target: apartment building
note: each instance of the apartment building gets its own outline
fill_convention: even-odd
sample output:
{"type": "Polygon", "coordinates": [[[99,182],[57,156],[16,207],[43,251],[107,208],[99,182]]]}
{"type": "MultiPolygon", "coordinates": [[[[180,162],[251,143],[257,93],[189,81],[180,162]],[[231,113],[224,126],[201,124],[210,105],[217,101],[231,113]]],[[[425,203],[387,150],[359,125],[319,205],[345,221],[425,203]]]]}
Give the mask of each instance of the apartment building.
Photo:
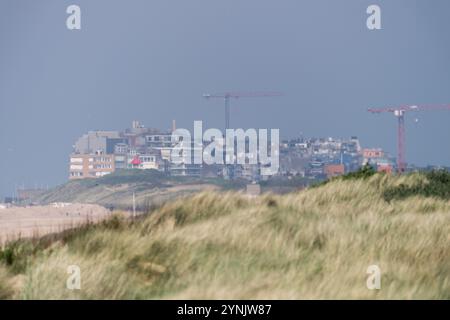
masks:
{"type": "Polygon", "coordinates": [[[158,159],[157,156],[144,154],[145,155],[136,155],[128,160],[128,168],[137,169],[152,169],[159,170],[158,159]]]}
{"type": "Polygon", "coordinates": [[[379,149],[363,149],[363,155],[364,159],[379,158],[384,158],[385,156],[385,154],[383,150],[378,148],[379,149]]]}
{"type": "Polygon", "coordinates": [[[328,178],[337,177],[335,176],[343,175],[345,172],[345,168],[344,164],[327,164],[326,166],[325,164],[324,172],[328,178]]]}
{"type": "Polygon", "coordinates": [[[91,131],[78,138],[73,147],[75,153],[86,154],[94,153],[100,150],[106,153],[113,153],[111,152],[107,152],[108,149],[112,149],[114,144],[120,142],[125,142],[125,140],[120,137],[120,133],[117,131],[91,131]]]}
{"type": "Polygon", "coordinates": [[[115,156],[112,154],[106,154],[101,151],[99,151],[92,154],[72,154],[70,158],[69,179],[71,180],[102,177],[115,171],[115,156]]]}

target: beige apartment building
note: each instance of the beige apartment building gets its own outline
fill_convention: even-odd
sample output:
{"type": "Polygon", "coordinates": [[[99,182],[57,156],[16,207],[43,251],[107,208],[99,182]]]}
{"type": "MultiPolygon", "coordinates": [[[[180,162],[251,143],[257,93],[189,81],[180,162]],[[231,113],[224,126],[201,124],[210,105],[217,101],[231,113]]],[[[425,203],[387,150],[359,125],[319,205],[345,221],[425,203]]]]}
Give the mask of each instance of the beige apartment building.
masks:
{"type": "Polygon", "coordinates": [[[71,154],[70,159],[69,180],[92,178],[97,178],[111,173],[115,171],[115,159],[113,154],[105,154],[102,152],[97,152],[93,154],[71,154]]]}

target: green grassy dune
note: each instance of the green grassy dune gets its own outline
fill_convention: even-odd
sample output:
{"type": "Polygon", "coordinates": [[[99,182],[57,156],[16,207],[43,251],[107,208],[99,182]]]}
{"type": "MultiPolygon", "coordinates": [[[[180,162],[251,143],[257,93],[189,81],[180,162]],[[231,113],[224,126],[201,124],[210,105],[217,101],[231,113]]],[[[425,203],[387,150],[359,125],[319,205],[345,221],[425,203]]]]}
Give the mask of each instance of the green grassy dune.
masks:
{"type": "Polygon", "coordinates": [[[117,216],[109,221],[45,238],[9,244],[0,254],[0,298],[33,299],[289,299],[450,299],[450,208],[448,175],[434,177],[418,174],[398,177],[377,174],[360,177],[336,179],[317,187],[285,195],[268,195],[252,198],[234,192],[202,193],[169,203],[136,220],[125,220],[117,216]],[[68,290],[66,286],[68,265],[78,265],[81,271],[81,290],[68,290]],[[381,290],[370,290],[366,287],[367,269],[371,265],[378,265],[381,270],[381,290]]]}
{"type": "Polygon", "coordinates": [[[133,205],[133,194],[135,194],[135,199],[138,210],[147,210],[147,209],[175,199],[203,191],[213,189],[237,189],[245,187],[244,182],[234,183],[216,178],[184,177],[174,177],[168,176],[156,170],[142,170],[135,169],[131,170],[118,170],[112,174],[96,179],[73,180],[33,197],[29,202],[44,204],[55,202],[90,203],[123,210],[129,210],[133,205]]]}

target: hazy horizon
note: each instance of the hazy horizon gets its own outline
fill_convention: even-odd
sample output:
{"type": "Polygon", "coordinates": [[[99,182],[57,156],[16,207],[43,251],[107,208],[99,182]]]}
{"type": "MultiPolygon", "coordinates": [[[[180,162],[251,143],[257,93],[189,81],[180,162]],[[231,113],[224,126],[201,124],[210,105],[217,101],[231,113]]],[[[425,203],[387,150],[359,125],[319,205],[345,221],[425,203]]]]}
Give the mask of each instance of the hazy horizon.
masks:
{"type": "MultiPolygon", "coordinates": [[[[12,194],[15,185],[57,185],[68,179],[68,158],[76,139],[90,130],[122,130],[130,126],[132,120],[139,120],[147,127],[167,129],[175,118],[178,127],[192,128],[194,120],[203,120],[207,127],[223,128],[223,100],[203,100],[202,94],[230,91],[280,91],[283,97],[232,100],[231,124],[232,128],[280,128],[281,138],[310,137],[344,137],[357,136],[365,147],[380,147],[396,155],[396,118],[391,114],[371,115],[366,108],[406,105],[450,104],[450,18],[450,1],[400,0],[396,1],[374,0],[323,1],[274,0],[222,1],[195,0],[111,1],[5,0],[0,3],[0,136],[1,164],[0,197],[12,194]],[[380,5],[382,12],[382,30],[369,31],[366,26],[366,8],[371,4],[380,5]],[[69,31],[66,27],[66,8],[73,3],[82,9],[82,30],[69,31]]],[[[448,147],[450,111],[407,114],[407,162],[423,166],[429,164],[450,166],[450,151],[448,147]]]]}

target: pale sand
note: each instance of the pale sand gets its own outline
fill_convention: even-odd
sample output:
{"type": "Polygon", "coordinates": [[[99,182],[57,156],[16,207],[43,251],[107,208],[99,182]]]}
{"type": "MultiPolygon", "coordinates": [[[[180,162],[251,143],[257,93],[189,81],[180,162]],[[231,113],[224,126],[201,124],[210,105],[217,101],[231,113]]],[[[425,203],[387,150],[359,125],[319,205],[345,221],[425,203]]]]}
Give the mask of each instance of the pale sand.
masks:
{"type": "Polygon", "coordinates": [[[70,204],[60,207],[56,207],[52,205],[44,206],[22,207],[14,207],[0,210],[0,244],[20,238],[27,238],[41,236],[52,233],[60,232],[89,222],[98,222],[112,215],[108,209],[97,205],[87,204],[70,204]]]}

